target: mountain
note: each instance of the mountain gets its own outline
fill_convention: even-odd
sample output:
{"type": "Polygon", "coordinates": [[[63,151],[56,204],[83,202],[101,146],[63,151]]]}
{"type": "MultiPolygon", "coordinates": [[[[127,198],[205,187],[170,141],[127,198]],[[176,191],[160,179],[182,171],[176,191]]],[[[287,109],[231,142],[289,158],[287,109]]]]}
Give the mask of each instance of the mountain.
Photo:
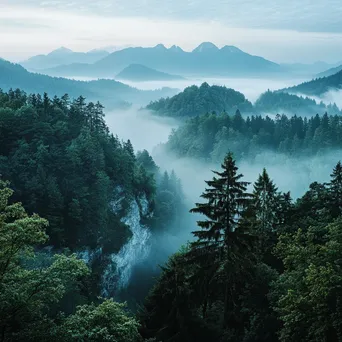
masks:
{"type": "Polygon", "coordinates": [[[120,73],[116,75],[116,79],[122,80],[137,81],[158,81],[162,80],[165,81],[176,80],[180,80],[185,79],[181,76],[168,74],[163,72],[158,71],[140,64],[131,64],[120,72],[120,73]]]}
{"type": "Polygon", "coordinates": [[[151,101],[164,96],[172,96],[177,93],[177,89],[165,88],[153,91],[143,91],[113,80],[82,81],[78,81],[61,78],[57,78],[29,72],[20,65],[11,63],[4,60],[0,60],[0,88],[6,90],[13,88],[19,88],[28,93],[38,93],[42,94],[46,92],[51,96],[61,96],[67,93],[73,98],[77,97],[81,95],[92,101],[99,101],[110,108],[129,103],[134,103],[140,105],[145,105],[151,101]]]}
{"type": "Polygon", "coordinates": [[[187,87],[184,91],[170,98],[163,98],[158,101],[150,103],[146,108],[161,116],[169,116],[182,118],[186,118],[200,115],[205,113],[214,111],[220,113],[224,111],[230,112],[234,112],[238,109],[245,112],[250,112],[253,108],[252,104],[247,100],[243,94],[232,89],[221,86],[210,86],[206,83],[203,83],[200,87],[196,86],[187,87]]]}
{"type": "Polygon", "coordinates": [[[74,63],[71,65],[60,66],[43,71],[50,75],[102,77],[115,77],[117,73],[132,64],[140,64],[153,69],[163,72],[184,75],[216,76],[220,77],[225,76],[245,76],[271,74],[282,71],[281,67],[277,64],[260,57],[251,55],[233,46],[226,46],[220,49],[213,44],[208,42],[201,44],[191,52],[187,52],[176,46],[167,49],[162,43],[154,47],[142,48],[144,47],[133,47],[114,52],[93,64],[74,63]]]}
{"type": "Polygon", "coordinates": [[[339,66],[332,68],[329,69],[325,71],[318,74],[317,77],[319,78],[331,76],[337,73],[342,70],[342,65],[339,65],[339,66]]]}
{"type": "Polygon", "coordinates": [[[342,89],[342,70],[335,74],[325,77],[315,79],[311,81],[305,82],[296,86],[284,89],[281,91],[296,93],[313,96],[319,96],[331,90],[337,90],[342,89]]]}
{"type": "Polygon", "coordinates": [[[21,65],[30,70],[39,70],[56,67],[62,65],[70,64],[75,63],[94,63],[99,60],[109,55],[109,52],[102,50],[93,50],[85,53],[83,52],[75,52],[71,50],[64,47],[62,47],[53,51],[46,55],[40,55],[34,56],[25,61],[22,62],[21,65]]]}

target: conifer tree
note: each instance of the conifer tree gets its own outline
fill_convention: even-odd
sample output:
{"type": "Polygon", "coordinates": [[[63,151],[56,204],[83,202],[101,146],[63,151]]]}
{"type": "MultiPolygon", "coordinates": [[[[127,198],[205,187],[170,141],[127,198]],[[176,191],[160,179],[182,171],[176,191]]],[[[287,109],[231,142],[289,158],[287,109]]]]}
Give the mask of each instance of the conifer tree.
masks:
{"type": "Polygon", "coordinates": [[[329,184],[331,203],[332,208],[334,217],[338,216],[342,214],[342,166],[341,161],[339,161],[333,170],[333,172],[331,175],[331,180],[329,184]]]}
{"type": "Polygon", "coordinates": [[[196,222],[202,230],[193,232],[194,236],[199,239],[192,244],[192,249],[191,253],[196,256],[200,256],[200,261],[204,267],[209,267],[208,272],[214,273],[214,277],[217,277],[223,286],[224,296],[224,311],[223,324],[225,328],[236,328],[236,318],[234,317],[235,303],[235,299],[240,286],[238,285],[245,267],[248,263],[249,253],[247,253],[250,243],[250,237],[238,224],[245,209],[249,204],[252,196],[246,192],[249,183],[241,180],[243,175],[238,173],[238,169],[234,159],[232,153],[228,153],[221,166],[223,170],[221,172],[213,171],[218,177],[214,177],[211,181],[206,181],[208,186],[202,196],[208,202],[204,203],[196,203],[196,208],[192,209],[191,212],[205,215],[208,219],[196,222]]]}
{"type": "Polygon", "coordinates": [[[260,174],[257,180],[254,185],[254,189],[253,193],[254,197],[254,205],[256,213],[256,217],[260,228],[263,234],[269,231],[274,231],[277,220],[277,216],[278,198],[277,188],[274,183],[270,178],[265,168],[264,167],[262,174],[260,174]]]}

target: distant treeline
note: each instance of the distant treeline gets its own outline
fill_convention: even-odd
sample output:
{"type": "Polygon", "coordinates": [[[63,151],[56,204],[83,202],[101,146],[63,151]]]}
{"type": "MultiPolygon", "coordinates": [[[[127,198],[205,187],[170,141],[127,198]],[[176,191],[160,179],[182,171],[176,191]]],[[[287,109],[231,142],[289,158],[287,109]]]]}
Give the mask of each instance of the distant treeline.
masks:
{"type": "Polygon", "coordinates": [[[310,118],[295,116],[289,118],[285,115],[278,115],[274,118],[258,116],[243,117],[238,110],[234,115],[230,116],[226,113],[218,114],[207,114],[192,118],[184,125],[173,131],[166,146],[178,155],[199,158],[207,160],[219,161],[228,151],[232,151],[237,158],[253,155],[259,152],[266,150],[288,154],[298,155],[302,154],[313,155],[320,151],[342,147],[342,116],[316,115],[310,118]]]}
{"type": "Polygon", "coordinates": [[[267,91],[261,95],[253,106],[251,102],[247,100],[243,94],[239,92],[224,86],[210,86],[205,82],[199,87],[194,85],[187,88],[182,92],[170,98],[163,98],[157,101],[151,103],[146,107],[158,115],[175,117],[182,119],[213,112],[219,113],[226,112],[231,113],[239,110],[243,115],[252,114],[258,115],[273,114],[284,114],[293,115],[312,116],[316,114],[323,114],[327,112],[332,115],[341,114],[340,109],[334,104],[327,105],[322,102],[318,103],[312,99],[286,93],[287,92],[277,92],[267,91]]]}

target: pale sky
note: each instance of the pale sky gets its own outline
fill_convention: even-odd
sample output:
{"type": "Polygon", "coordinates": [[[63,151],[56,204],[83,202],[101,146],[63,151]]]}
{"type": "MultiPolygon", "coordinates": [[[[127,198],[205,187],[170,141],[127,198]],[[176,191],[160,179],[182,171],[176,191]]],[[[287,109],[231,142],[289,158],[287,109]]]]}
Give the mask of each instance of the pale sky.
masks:
{"type": "Polygon", "coordinates": [[[342,0],[160,0],[0,0],[0,57],[15,61],[21,60],[33,55],[50,52],[62,45],[76,51],[85,51],[106,46],[120,46],[124,45],[151,46],[161,43],[167,46],[175,44],[180,46],[185,50],[190,50],[203,41],[210,41],[219,46],[234,45],[249,53],[262,56],[277,62],[312,62],[320,60],[331,62],[342,61],[342,0]]]}

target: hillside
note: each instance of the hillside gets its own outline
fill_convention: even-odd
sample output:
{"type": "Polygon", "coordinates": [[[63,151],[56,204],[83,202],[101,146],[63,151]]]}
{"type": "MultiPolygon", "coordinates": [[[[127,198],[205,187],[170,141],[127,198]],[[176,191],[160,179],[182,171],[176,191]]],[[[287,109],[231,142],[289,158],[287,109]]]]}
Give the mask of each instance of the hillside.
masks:
{"type": "Polygon", "coordinates": [[[155,102],[150,103],[146,108],[161,116],[169,116],[183,118],[194,116],[214,111],[220,113],[224,111],[230,112],[238,109],[244,112],[252,111],[253,107],[251,103],[247,100],[243,94],[232,89],[221,86],[210,86],[206,83],[204,83],[199,87],[194,85],[186,88],[184,91],[170,98],[163,98],[155,102]]]}
{"type": "Polygon", "coordinates": [[[111,107],[124,105],[128,103],[133,103],[141,105],[145,105],[152,100],[165,96],[173,96],[177,91],[169,88],[164,88],[160,90],[152,91],[142,91],[131,87],[122,83],[112,80],[100,80],[87,82],[71,80],[63,78],[57,78],[29,72],[21,66],[17,64],[13,64],[4,60],[0,60],[0,88],[6,90],[13,88],[19,88],[29,93],[38,93],[42,94],[46,92],[51,96],[61,96],[66,93],[75,98],[81,95],[92,101],[100,101],[107,106],[111,107]]]}
{"type": "Polygon", "coordinates": [[[335,90],[342,89],[342,70],[334,74],[327,77],[318,78],[311,81],[305,82],[296,86],[284,89],[284,91],[289,92],[298,93],[306,95],[314,96],[318,96],[322,95],[330,90],[335,90]]]}
{"type": "Polygon", "coordinates": [[[225,46],[220,49],[211,43],[202,43],[191,52],[187,52],[176,46],[168,48],[161,44],[154,47],[145,48],[141,47],[127,48],[113,53],[91,65],[77,64],[62,66],[43,71],[46,73],[53,75],[75,76],[108,77],[113,77],[122,70],[132,64],[141,64],[147,67],[168,73],[184,75],[221,76],[236,76],[259,75],[274,73],[281,71],[281,67],[277,64],[260,57],[251,55],[233,46],[225,46]]]}
{"type": "Polygon", "coordinates": [[[282,92],[277,92],[267,91],[260,96],[254,105],[255,111],[261,114],[283,114],[290,115],[313,116],[317,114],[323,114],[327,111],[330,115],[341,114],[340,110],[335,104],[331,105],[327,105],[322,102],[318,103],[314,100],[307,97],[306,98],[299,96],[282,92]]]}
{"type": "Polygon", "coordinates": [[[91,64],[109,55],[109,52],[101,50],[94,50],[87,52],[75,52],[66,48],[62,47],[53,51],[46,55],[40,55],[34,56],[20,63],[23,66],[27,69],[32,70],[39,70],[56,67],[61,65],[65,65],[75,63],[87,63],[91,64]]]}
{"type": "Polygon", "coordinates": [[[120,73],[116,75],[116,79],[141,82],[142,81],[165,81],[180,80],[185,79],[181,76],[168,74],[163,72],[158,71],[140,64],[131,64],[120,72],[120,73]]]}

